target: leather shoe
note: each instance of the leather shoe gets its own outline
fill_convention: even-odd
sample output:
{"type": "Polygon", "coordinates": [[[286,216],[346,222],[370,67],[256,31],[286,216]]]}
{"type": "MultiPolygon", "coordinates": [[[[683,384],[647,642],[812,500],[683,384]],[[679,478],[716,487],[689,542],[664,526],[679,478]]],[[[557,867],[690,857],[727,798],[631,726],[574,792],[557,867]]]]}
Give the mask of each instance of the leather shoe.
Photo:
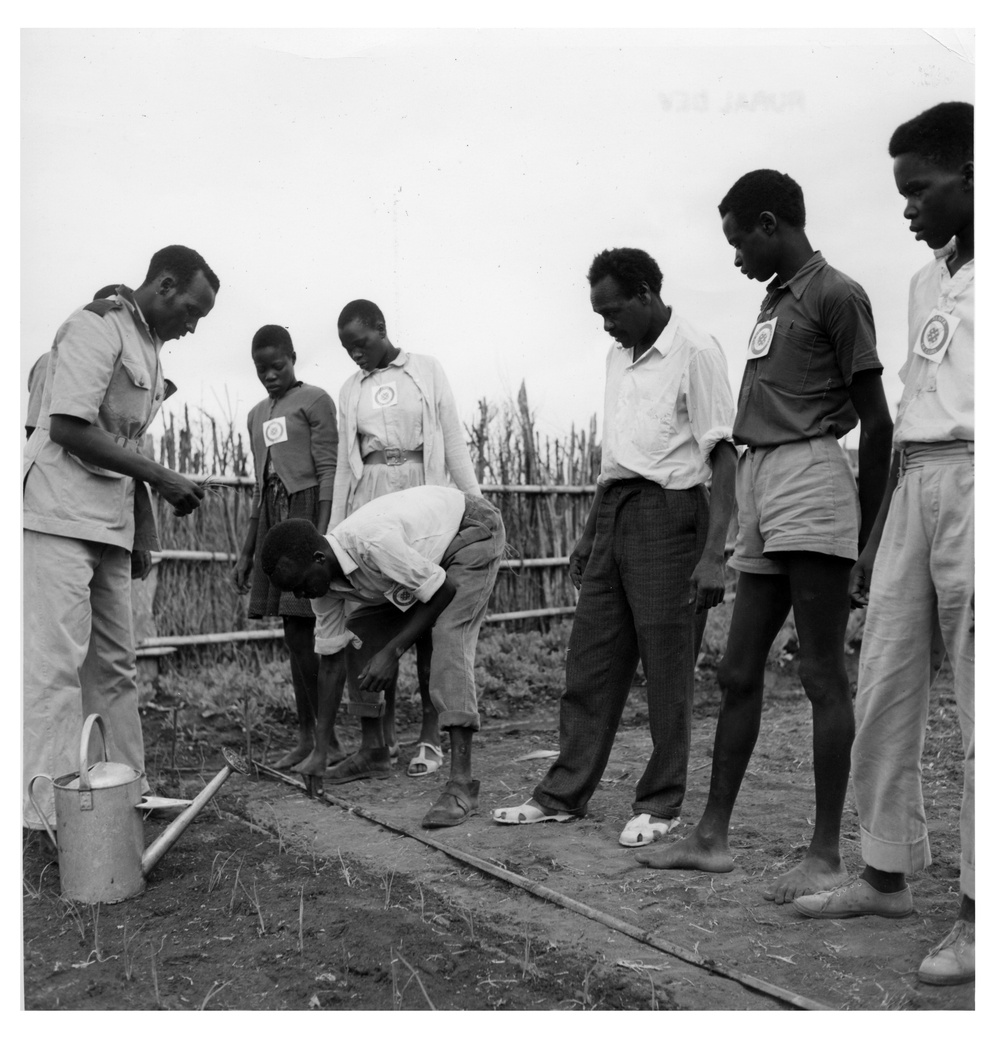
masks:
{"type": "Polygon", "coordinates": [[[813,918],[846,918],[872,915],[891,918],[907,917],[913,910],[912,894],[909,887],[894,893],[881,893],[860,877],[835,889],[797,897],[793,901],[793,905],[800,914],[813,918]]]}
{"type": "Polygon", "coordinates": [[[473,779],[466,781],[452,779],[447,782],[442,793],[421,821],[421,827],[426,828],[453,827],[463,823],[470,815],[478,810],[478,796],[481,782],[473,779]]]}
{"type": "Polygon", "coordinates": [[[956,921],[948,935],[931,949],[921,964],[918,973],[918,979],[922,982],[934,985],[957,985],[973,981],[975,977],[975,923],[961,920],[956,921]]]}

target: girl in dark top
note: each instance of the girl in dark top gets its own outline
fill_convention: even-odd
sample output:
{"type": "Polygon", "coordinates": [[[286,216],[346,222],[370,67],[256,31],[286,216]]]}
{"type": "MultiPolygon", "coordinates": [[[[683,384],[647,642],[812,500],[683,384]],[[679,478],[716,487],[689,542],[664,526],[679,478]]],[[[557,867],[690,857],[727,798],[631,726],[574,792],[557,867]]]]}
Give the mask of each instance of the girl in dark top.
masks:
{"type": "MultiPolygon", "coordinates": [[[[241,553],[231,575],[239,594],[250,593],[248,617],[281,616],[289,652],[298,719],[298,744],[275,763],[278,768],[289,768],[309,756],[314,745],[317,698],[318,660],[314,650],[314,615],[310,602],[276,590],[260,567],[260,547],[270,527],[288,518],[306,518],[323,534],[329,526],[337,451],[337,426],[334,402],[324,390],[297,381],[294,370],[296,356],[289,333],[282,326],[266,325],[255,333],[250,350],[258,377],[269,395],[252,408],[247,423],[257,476],[250,521],[241,553]]],[[[330,735],[331,763],[344,758],[335,731],[330,735]]]]}

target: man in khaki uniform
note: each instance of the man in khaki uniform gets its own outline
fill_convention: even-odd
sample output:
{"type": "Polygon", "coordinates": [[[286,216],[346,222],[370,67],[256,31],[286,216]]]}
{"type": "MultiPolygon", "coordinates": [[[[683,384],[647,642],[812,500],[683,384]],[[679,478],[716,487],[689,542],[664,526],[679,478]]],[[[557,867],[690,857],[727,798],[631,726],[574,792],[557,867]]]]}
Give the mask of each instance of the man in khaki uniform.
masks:
{"type": "MultiPolygon", "coordinates": [[[[115,296],[89,303],[72,314],[60,328],[50,351],[37,421],[25,447],[23,477],[23,571],[24,637],[22,821],[25,827],[40,828],[42,823],[27,797],[27,785],[36,773],[56,777],[78,770],[81,718],[96,711],[102,715],[109,733],[109,755],[145,774],[142,735],[139,719],[130,595],[133,552],[147,552],[156,546],[146,482],[185,516],[198,507],[205,492],[191,481],[143,456],[138,449],[165,396],[165,381],[159,364],[162,343],[191,333],[213,307],[220,282],[199,254],[182,246],[170,246],[154,254],[144,282],[133,292],[121,287],[115,296]]],[[[34,797],[51,825],[55,822],[51,788],[41,782],[34,797]]]]}

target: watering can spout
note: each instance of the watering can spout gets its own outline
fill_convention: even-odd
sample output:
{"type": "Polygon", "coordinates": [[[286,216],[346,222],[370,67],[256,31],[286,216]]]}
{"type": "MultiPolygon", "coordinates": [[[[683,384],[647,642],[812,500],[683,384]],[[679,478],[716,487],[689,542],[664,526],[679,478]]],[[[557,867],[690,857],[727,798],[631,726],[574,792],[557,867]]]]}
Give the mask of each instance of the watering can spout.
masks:
{"type": "Polygon", "coordinates": [[[173,820],[157,839],[146,848],[141,857],[141,871],[144,878],[171,847],[234,771],[245,774],[249,772],[249,766],[239,755],[226,747],[222,751],[227,764],[205,787],[179,816],[173,820]]]}

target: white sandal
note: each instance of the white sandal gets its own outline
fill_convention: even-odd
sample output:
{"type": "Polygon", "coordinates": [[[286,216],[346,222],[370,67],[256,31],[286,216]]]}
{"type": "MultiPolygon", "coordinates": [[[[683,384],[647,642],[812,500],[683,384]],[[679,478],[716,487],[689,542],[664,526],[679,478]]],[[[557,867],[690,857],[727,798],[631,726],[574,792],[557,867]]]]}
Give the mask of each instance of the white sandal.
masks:
{"type": "Polygon", "coordinates": [[[439,747],[427,742],[419,742],[417,746],[418,752],[410,761],[407,768],[407,775],[413,777],[421,777],[430,775],[439,770],[443,762],[443,751],[439,747]],[[427,754],[428,749],[433,756],[429,758],[427,754]],[[413,769],[417,767],[423,769],[413,769]]]}

